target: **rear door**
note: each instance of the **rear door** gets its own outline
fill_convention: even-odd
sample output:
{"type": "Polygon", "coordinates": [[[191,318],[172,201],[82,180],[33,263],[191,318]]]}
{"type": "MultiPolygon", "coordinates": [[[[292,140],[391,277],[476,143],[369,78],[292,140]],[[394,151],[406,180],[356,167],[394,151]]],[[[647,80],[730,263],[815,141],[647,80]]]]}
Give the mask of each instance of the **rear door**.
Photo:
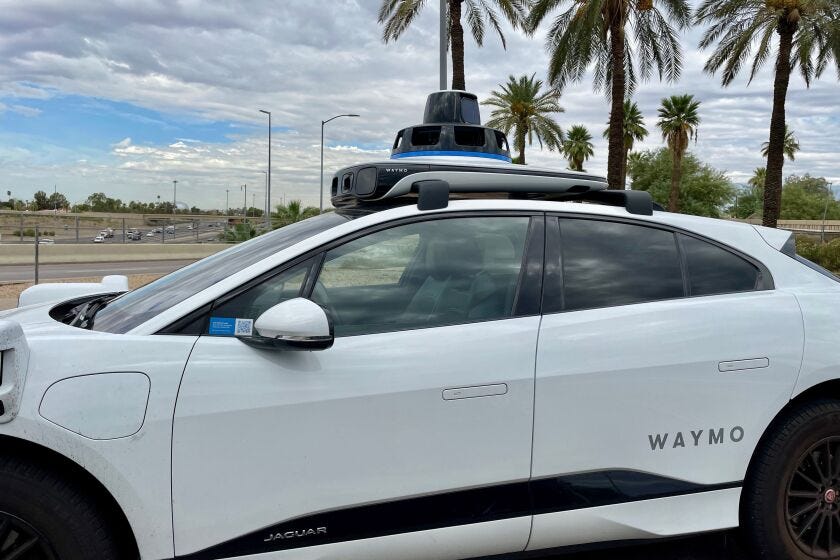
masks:
{"type": "Polygon", "coordinates": [[[372,231],[306,258],[216,304],[213,317],[253,318],[282,299],[308,294],[332,316],[336,335],[334,347],[320,352],[282,352],[256,349],[231,336],[201,336],[186,367],[175,416],[173,452],[173,493],[176,552],[180,558],[220,558],[257,555],[261,558],[334,558],[338,559],[459,558],[513,552],[525,548],[530,526],[528,487],[531,459],[534,366],[538,330],[544,218],[525,215],[469,215],[403,223],[372,231]]]}
{"type": "MultiPolygon", "coordinates": [[[[592,514],[578,519],[596,520],[597,533],[587,532],[582,524],[569,524],[569,511],[740,486],[754,448],[773,415],[786,404],[796,378],[802,354],[802,317],[794,296],[774,290],[768,270],[736,251],[706,239],[649,224],[570,217],[549,218],[546,265],[545,312],[538,341],[533,481],[537,511],[530,548],[570,545],[592,540],[645,538],[655,533],[639,512],[625,520],[592,514]]],[[[737,489],[730,505],[710,516],[697,512],[676,516],[662,505],[657,526],[702,530],[702,522],[737,525],[737,489]]]]}

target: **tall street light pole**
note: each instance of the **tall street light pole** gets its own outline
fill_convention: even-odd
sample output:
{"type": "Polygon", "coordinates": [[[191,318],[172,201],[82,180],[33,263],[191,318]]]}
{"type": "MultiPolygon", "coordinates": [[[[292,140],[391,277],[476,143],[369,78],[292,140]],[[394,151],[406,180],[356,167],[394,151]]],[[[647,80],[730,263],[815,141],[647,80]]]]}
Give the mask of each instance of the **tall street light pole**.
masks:
{"type": "Polygon", "coordinates": [[[225,211],[226,218],[229,214],[229,189],[226,189],[226,213],[225,211]]]}
{"type": "MultiPolygon", "coordinates": [[[[266,229],[270,229],[270,209],[268,205],[268,198],[266,198],[266,213],[264,217],[268,216],[268,219],[264,219],[266,229]]],[[[265,171],[259,171],[264,174],[265,178],[265,183],[267,187],[268,173],[265,171]]]]}
{"type": "Polygon", "coordinates": [[[177,180],[173,180],[173,214],[177,213],[176,212],[177,204],[177,185],[178,181],[177,180]]]}
{"type": "Polygon", "coordinates": [[[833,183],[828,183],[829,191],[826,201],[825,205],[821,231],[821,242],[825,243],[825,231],[827,215],[828,206],[830,201],[834,199],[833,190],[833,183]]]}
{"type": "Polygon", "coordinates": [[[345,117],[355,118],[361,116],[357,114],[341,114],[332,117],[326,120],[321,121],[321,142],[320,165],[320,203],[319,207],[322,214],[324,210],[324,165],[324,128],[326,124],[338,118],[345,117]]]}
{"type": "Polygon", "coordinates": [[[270,229],[271,180],[271,113],[272,112],[260,109],[260,112],[268,115],[268,165],[267,182],[265,208],[265,217],[266,227],[270,229]]]}
{"type": "Polygon", "coordinates": [[[245,185],[241,186],[241,190],[244,189],[244,196],[243,217],[243,221],[247,223],[247,184],[243,184],[245,185]]]}
{"type": "Polygon", "coordinates": [[[440,90],[447,90],[447,60],[448,38],[448,18],[447,16],[448,4],[447,0],[440,0],[439,45],[440,43],[440,90]]]}

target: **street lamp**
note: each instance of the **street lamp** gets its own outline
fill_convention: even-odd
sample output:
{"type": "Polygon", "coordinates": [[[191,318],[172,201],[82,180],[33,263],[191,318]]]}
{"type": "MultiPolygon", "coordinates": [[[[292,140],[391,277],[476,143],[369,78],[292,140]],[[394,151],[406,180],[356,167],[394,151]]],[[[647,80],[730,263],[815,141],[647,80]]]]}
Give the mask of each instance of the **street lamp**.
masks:
{"type": "Polygon", "coordinates": [[[268,115],[268,170],[267,177],[266,200],[265,205],[266,227],[270,227],[270,211],[271,189],[271,112],[261,109],[258,111],[267,115],[268,115]]]}
{"type": "Polygon", "coordinates": [[[247,223],[247,184],[245,184],[240,187],[240,191],[244,189],[244,196],[243,217],[243,221],[247,223]]]}
{"type": "Polygon", "coordinates": [[[177,185],[178,181],[177,180],[173,180],[173,214],[177,213],[176,212],[177,204],[177,185]]]}
{"type": "Polygon", "coordinates": [[[321,121],[321,141],[320,185],[320,212],[323,212],[324,208],[324,204],[323,200],[324,196],[323,180],[324,170],[323,172],[324,164],[324,129],[325,125],[333,120],[343,117],[358,117],[361,115],[355,114],[342,114],[331,117],[330,119],[321,121]]]}
{"type": "MultiPolygon", "coordinates": [[[[270,207],[268,202],[268,198],[266,198],[266,213],[264,217],[266,216],[270,216],[270,207]]],[[[266,189],[268,189],[267,185],[268,177],[268,172],[264,171],[260,171],[263,175],[264,173],[265,179],[266,189]]],[[[267,219],[264,227],[269,228],[269,222],[267,219]]]]}
{"type": "Polygon", "coordinates": [[[228,216],[229,214],[229,189],[226,189],[226,210],[225,215],[228,216]]]}

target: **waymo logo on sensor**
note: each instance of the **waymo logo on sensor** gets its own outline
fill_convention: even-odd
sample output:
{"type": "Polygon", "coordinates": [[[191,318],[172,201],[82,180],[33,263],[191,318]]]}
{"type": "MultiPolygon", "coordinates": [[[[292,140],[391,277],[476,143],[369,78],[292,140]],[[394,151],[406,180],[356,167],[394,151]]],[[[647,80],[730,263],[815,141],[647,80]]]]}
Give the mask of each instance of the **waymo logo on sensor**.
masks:
{"type": "Polygon", "coordinates": [[[672,439],[669,433],[648,435],[649,443],[652,451],[663,450],[667,447],[672,449],[690,447],[698,447],[702,445],[717,445],[727,443],[738,443],[743,440],[745,433],[743,428],[739,426],[735,426],[727,432],[725,428],[692,430],[685,433],[679,430],[672,439]]]}

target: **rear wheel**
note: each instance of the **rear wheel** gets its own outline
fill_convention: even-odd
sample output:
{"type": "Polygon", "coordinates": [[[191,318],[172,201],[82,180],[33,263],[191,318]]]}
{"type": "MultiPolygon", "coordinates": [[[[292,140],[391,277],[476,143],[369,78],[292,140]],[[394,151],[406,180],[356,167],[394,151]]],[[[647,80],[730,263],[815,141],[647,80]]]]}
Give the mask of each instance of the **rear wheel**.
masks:
{"type": "Polygon", "coordinates": [[[744,529],[757,556],[764,559],[790,558],[797,560],[824,559],[840,559],[840,401],[822,400],[801,405],[776,424],[759,450],[744,491],[742,517],[744,529]]]}
{"type": "Polygon", "coordinates": [[[114,533],[102,508],[77,486],[51,471],[36,464],[10,457],[0,457],[0,560],[116,560],[123,558],[113,537],[114,533]]]}

